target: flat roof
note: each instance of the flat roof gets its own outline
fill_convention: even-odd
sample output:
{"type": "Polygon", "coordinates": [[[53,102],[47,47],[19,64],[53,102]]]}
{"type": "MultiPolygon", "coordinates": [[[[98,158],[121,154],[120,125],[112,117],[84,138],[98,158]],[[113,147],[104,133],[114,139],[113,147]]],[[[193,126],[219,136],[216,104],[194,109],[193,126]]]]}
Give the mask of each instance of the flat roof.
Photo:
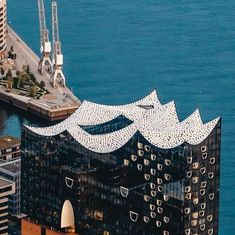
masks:
{"type": "Polygon", "coordinates": [[[4,137],[0,137],[0,150],[2,150],[10,148],[21,144],[21,140],[18,138],[11,136],[2,136],[4,137]]]}
{"type": "Polygon", "coordinates": [[[16,173],[21,171],[21,161],[19,158],[18,160],[12,161],[6,163],[0,164],[0,170],[1,168],[3,169],[13,173],[16,173]]]}
{"type": "Polygon", "coordinates": [[[7,188],[7,186],[11,186],[13,183],[1,177],[0,178],[0,188],[2,188],[6,186],[7,188]]]}

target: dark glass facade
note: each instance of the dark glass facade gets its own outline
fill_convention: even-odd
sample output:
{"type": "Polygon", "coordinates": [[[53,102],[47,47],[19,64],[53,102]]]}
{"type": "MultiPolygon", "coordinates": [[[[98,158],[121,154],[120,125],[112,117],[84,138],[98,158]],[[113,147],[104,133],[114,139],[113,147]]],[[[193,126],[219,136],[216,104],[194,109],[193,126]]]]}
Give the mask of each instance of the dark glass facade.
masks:
{"type": "MultiPolygon", "coordinates": [[[[82,235],[170,235],[205,235],[218,235],[219,197],[220,173],[220,153],[221,119],[205,140],[196,146],[184,143],[177,147],[170,149],[161,149],[152,145],[138,132],[122,147],[114,152],[101,154],[90,151],[81,145],[66,131],[58,135],[49,137],[38,135],[25,127],[22,134],[22,177],[21,181],[22,211],[33,221],[59,231],[74,231],[82,235]],[[74,210],[75,224],[72,228],[61,228],[61,211],[66,200],[70,201],[74,210]]],[[[91,134],[108,133],[124,127],[131,124],[124,117],[120,117],[106,125],[81,127],[91,134]]]]}

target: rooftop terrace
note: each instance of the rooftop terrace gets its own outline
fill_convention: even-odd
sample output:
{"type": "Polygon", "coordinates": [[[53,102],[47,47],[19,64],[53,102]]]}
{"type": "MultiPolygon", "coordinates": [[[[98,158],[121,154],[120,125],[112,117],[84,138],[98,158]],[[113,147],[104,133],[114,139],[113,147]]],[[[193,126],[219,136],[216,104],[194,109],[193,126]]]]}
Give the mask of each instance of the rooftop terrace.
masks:
{"type": "Polygon", "coordinates": [[[7,136],[3,136],[5,137],[0,137],[0,150],[4,150],[10,148],[20,145],[21,142],[20,139],[16,138],[17,137],[7,136]]]}

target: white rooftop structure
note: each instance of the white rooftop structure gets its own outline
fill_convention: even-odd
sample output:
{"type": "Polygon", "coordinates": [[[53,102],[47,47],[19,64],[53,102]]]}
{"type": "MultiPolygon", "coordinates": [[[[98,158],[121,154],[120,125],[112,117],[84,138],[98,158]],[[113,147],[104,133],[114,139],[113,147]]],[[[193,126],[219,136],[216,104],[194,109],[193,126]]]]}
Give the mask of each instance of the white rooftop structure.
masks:
{"type": "Polygon", "coordinates": [[[101,153],[109,153],[117,150],[126,144],[138,130],[145,139],[153,145],[163,149],[173,148],[186,142],[192,145],[197,145],[207,138],[218,122],[220,118],[217,118],[207,123],[203,123],[198,109],[186,119],[181,122],[179,120],[176,111],[175,103],[173,101],[169,103],[162,105],[159,100],[155,89],[154,91],[144,98],[136,102],[125,105],[114,105],[116,106],[98,104],[87,101],[84,101],[74,114],[60,123],[53,126],[41,128],[27,126],[28,129],[37,134],[44,136],[54,136],[66,131],[68,131],[74,139],[86,148],[94,152],[101,153]],[[85,131],[81,126],[87,126],[103,124],[116,118],[122,115],[132,121],[131,124],[119,130],[110,133],[100,134],[91,134],[85,131]]]}

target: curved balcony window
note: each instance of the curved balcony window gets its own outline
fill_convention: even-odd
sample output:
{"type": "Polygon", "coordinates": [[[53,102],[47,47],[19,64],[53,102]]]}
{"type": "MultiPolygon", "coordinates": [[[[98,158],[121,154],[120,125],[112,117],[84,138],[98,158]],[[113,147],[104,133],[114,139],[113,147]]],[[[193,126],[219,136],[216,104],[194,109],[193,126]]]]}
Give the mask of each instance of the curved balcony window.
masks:
{"type": "Polygon", "coordinates": [[[190,186],[186,186],[185,188],[185,192],[189,193],[191,191],[191,187],[190,186]]]}
{"type": "Polygon", "coordinates": [[[212,215],[208,215],[207,218],[208,221],[211,222],[213,218],[213,216],[212,215]]]}
{"type": "Polygon", "coordinates": [[[144,199],[147,203],[150,199],[150,196],[146,195],[144,195],[144,199]]]}
{"type": "Polygon", "coordinates": [[[148,166],[149,164],[149,160],[145,159],[144,160],[144,165],[148,166]]]}
{"type": "Polygon", "coordinates": [[[151,155],[151,159],[152,161],[156,160],[156,155],[152,154],[151,155]]]}
{"type": "Polygon", "coordinates": [[[190,235],[191,231],[190,229],[186,229],[185,231],[185,235],[190,235]]]}
{"type": "Polygon", "coordinates": [[[201,146],[201,152],[203,152],[203,153],[207,151],[207,146],[201,146]]]}
{"type": "Polygon", "coordinates": [[[191,178],[192,176],[192,171],[188,171],[190,172],[187,172],[187,178],[191,178]]]}
{"type": "Polygon", "coordinates": [[[190,235],[191,231],[190,229],[185,229],[184,233],[185,231],[185,235],[190,235]]]}
{"type": "Polygon", "coordinates": [[[138,156],[142,156],[140,157],[144,156],[144,151],[142,150],[138,150],[138,156]]]}
{"type": "Polygon", "coordinates": [[[154,206],[156,205],[150,204],[150,210],[155,210],[156,207],[154,206]]]}
{"type": "Polygon", "coordinates": [[[123,197],[127,198],[127,197],[129,193],[129,189],[124,187],[120,186],[120,192],[123,197]]]}
{"type": "Polygon", "coordinates": [[[204,161],[207,157],[208,156],[206,152],[204,153],[202,153],[202,159],[204,159],[204,161]]]}
{"type": "Polygon", "coordinates": [[[212,172],[211,171],[208,175],[208,176],[211,180],[214,176],[214,173],[212,172]]]}
{"type": "Polygon", "coordinates": [[[157,184],[160,184],[158,185],[162,184],[162,179],[161,178],[157,178],[157,184]]]}
{"type": "Polygon", "coordinates": [[[143,166],[141,164],[137,164],[137,168],[140,172],[142,170],[143,166]]]}
{"type": "Polygon", "coordinates": [[[191,223],[191,224],[194,228],[197,224],[197,220],[192,220],[191,223]]]}
{"type": "Polygon", "coordinates": [[[145,181],[146,180],[150,180],[150,175],[148,174],[144,174],[145,181]]]}
{"type": "Polygon", "coordinates": [[[201,208],[203,211],[206,207],[206,203],[201,203],[201,208]]]}
{"type": "Polygon", "coordinates": [[[156,203],[159,207],[160,206],[162,205],[162,201],[161,200],[157,200],[156,203]]]}
{"type": "Polygon", "coordinates": [[[200,217],[204,217],[205,213],[205,211],[203,210],[201,211],[199,211],[199,215],[200,217]]]}
{"type": "Polygon", "coordinates": [[[137,143],[138,149],[143,149],[143,143],[139,142],[137,143]]]}
{"type": "Polygon", "coordinates": [[[152,218],[156,218],[156,213],[154,212],[150,212],[151,219],[152,218]]]}
{"type": "Polygon", "coordinates": [[[137,160],[137,156],[135,155],[131,155],[131,157],[132,161],[136,161],[137,160]]]}
{"type": "Polygon", "coordinates": [[[162,224],[161,221],[156,221],[156,225],[157,227],[161,227],[162,224]]]}
{"type": "Polygon", "coordinates": [[[145,216],[143,218],[145,223],[148,223],[149,221],[149,217],[145,216]]]}
{"type": "Polygon", "coordinates": [[[205,189],[201,189],[200,191],[200,195],[204,196],[205,194],[205,189]]]}
{"type": "Polygon", "coordinates": [[[201,183],[201,188],[206,188],[207,184],[207,183],[208,182],[204,181],[202,182],[201,183]]]}
{"type": "Polygon", "coordinates": [[[156,187],[157,186],[153,183],[150,183],[150,187],[151,189],[155,189],[156,187]]]}
{"type": "Polygon", "coordinates": [[[163,169],[163,165],[161,164],[157,164],[157,169],[161,171],[163,169]]]}
{"type": "Polygon", "coordinates": [[[138,218],[138,213],[132,211],[131,210],[129,214],[131,221],[136,222],[137,222],[138,218]]]}
{"type": "Polygon", "coordinates": [[[151,146],[147,145],[145,145],[144,148],[146,152],[150,152],[151,150],[151,146]]]}
{"type": "Polygon", "coordinates": [[[206,170],[206,168],[204,167],[200,169],[201,174],[205,174],[206,170]]]}
{"type": "Polygon", "coordinates": [[[208,235],[213,235],[213,229],[209,229],[208,231],[208,235]]]}
{"type": "Polygon", "coordinates": [[[171,164],[171,160],[167,159],[164,160],[166,166],[170,166],[171,164]]]}
{"type": "Polygon", "coordinates": [[[187,163],[190,164],[192,163],[192,157],[187,157],[187,163]]]}
{"type": "Polygon", "coordinates": [[[164,217],[163,219],[165,223],[169,223],[170,222],[170,218],[165,216],[164,217]]]}
{"type": "Polygon", "coordinates": [[[74,183],[74,180],[68,177],[65,177],[65,182],[67,187],[72,188],[74,183]]]}
{"type": "Polygon", "coordinates": [[[185,208],[184,211],[185,214],[189,214],[191,211],[191,209],[189,208],[185,208]]]}
{"type": "Polygon", "coordinates": [[[214,199],[214,193],[210,193],[212,194],[209,194],[209,199],[212,200],[214,199]]]}
{"type": "Polygon", "coordinates": [[[203,225],[200,225],[200,230],[203,231],[205,230],[205,224],[201,224],[203,225]]]}
{"type": "Polygon", "coordinates": [[[163,208],[161,207],[157,207],[157,212],[161,214],[162,212],[163,214],[163,208]]]}
{"type": "Polygon", "coordinates": [[[151,196],[154,197],[156,197],[157,193],[156,191],[152,190],[151,192],[151,196]]]}
{"type": "Polygon", "coordinates": [[[210,163],[212,166],[215,162],[215,158],[210,158],[210,163]]]}
{"type": "Polygon", "coordinates": [[[199,163],[198,162],[194,162],[196,163],[193,163],[193,169],[197,169],[199,167],[199,163]]]}
{"type": "Polygon", "coordinates": [[[155,175],[156,174],[156,170],[152,168],[151,167],[150,173],[151,171],[151,175],[155,175]]]}

